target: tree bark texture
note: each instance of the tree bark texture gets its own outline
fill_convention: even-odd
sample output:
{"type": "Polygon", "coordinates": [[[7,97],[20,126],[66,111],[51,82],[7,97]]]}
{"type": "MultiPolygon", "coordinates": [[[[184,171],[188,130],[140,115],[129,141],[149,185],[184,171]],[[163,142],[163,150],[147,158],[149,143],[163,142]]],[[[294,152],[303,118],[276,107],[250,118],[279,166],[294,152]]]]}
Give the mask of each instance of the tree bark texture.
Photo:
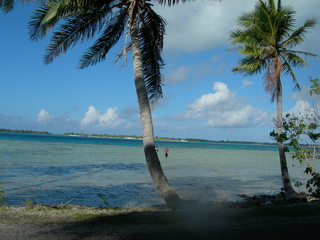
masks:
{"type": "Polygon", "coordinates": [[[155,185],[158,190],[169,208],[177,208],[181,201],[179,197],[170,187],[166,177],[164,173],[155,148],[154,139],[153,126],[150,106],[147,92],[145,84],[142,66],[142,62],[141,53],[138,35],[138,27],[134,16],[132,16],[132,12],[131,10],[130,23],[130,33],[132,46],[133,62],[134,77],[139,106],[143,135],[143,139],[144,151],[147,164],[150,174],[155,185]]]}
{"type": "MultiPolygon", "coordinates": [[[[286,199],[289,199],[294,198],[298,195],[296,191],[293,188],[291,183],[287,165],[286,157],[284,149],[284,145],[283,143],[278,141],[278,147],[280,162],[281,173],[286,199]]],[[[277,95],[277,115],[276,130],[279,135],[282,133],[283,116],[282,109],[282,88],[280,80],[280,78],[277,79],[279,85],[277,95]]]]}

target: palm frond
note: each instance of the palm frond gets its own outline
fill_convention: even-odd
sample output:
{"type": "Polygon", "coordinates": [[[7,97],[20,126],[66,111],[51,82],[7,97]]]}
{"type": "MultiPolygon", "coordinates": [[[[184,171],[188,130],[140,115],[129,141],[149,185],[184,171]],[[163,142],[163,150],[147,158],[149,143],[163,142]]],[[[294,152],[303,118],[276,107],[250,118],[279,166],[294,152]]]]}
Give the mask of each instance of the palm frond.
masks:
{"type": "Polygon", "coordinates": [[[239,48],[239,53],[245,56],[255,58],[253,59],[261,58],[259,57],[263,56],[263,52],[262,54],[263,49],[258,47],[256,47],[253,45],[251,46],[247,46],[243,48],[239,48]]]}
{"type": "Polygon", "coordinates": [[[163,59],[161,57],[161,53],[163,46],[163,39],[165,32],[165,22],[159,15],[154,12],[149,4],[146,4],[141,7],[139,16],[140,18],[141,24],[139,32],[139,38],[142,60],[144,79],[146,86],[148,94],[149,99],[151,102],[155,101],[160,97],[162,97],[162,87],[163,79],[161,74],[161,70],[164,65],[163,59]]]}
{"type": "Polygon", "coordinates": [[[299,90],[301,89],[300,85],[298,81],[295,73],[292,68],[290,63],[286,58],[282,58],[283,62],[284,62],[283,65],[283,71],[286,75],[290,75],[291,76],[294,83],[294,88],[298,89],[299,90]]]}
{"type": "Polygon", "coordinates": [[[188,1],[190,2],[192,0],[156,0],[159,4],[164,5],[172,6],[178,4],[180,2],[184,3],[188,1]]]}
{"type": "MultiPolygon", "coordinates": [[[[252,45],[256,45],[257,44],[257,40],[256,38],[252,38],[251,35],[254,35],[251,30],[248,30],[244,31],[240,29],[236,29],[232,31],[231,31],[230,35],[232,44],[252,45]]],[[[256,34],[255,36],[257,36],[256,34]]]]}
{"type": "Polygon", "coordinates": [[[305,55],[305,57],[316,57],[319,55],[308,52],[296,50],[292,50],[284,49],[285,50],[280,51],[285,53],[288,52],[299,55],[305,55]]]}
{"type": "Polygon", "coordinates": [[[45,36],[46,36],[48,30],[49,30],[54,27],[57,22],[62,18],[66,17],[66,13],[62,13],[59,10],[63,4],[64,1],[49,1],[49,2],[42,5],[37,9],[34,12],[28,25],[29,29],[29,33],[30,37],[32,40],[36,40],[45,36]]]}
{"type": "Polygon", "coordinates": [[[107,12],[101,11],[102,12],[96,11],[95,13],[85,14],[81,14],[68,18],[65,23],[61,26],[60,30],[54,33],[51,40],[51,44],[47,47],[47,52],[44,58],[44,62],[47,64],[51,63],[54,57],[56,57],[63,53],[65,53],[69,47],[75,45],[79,40],[83,40],[92,38],[96,32],[100,31],[103,27],[106,13],[111,13],[107,9],[107,12]]]}
{"type": "Polygon", "coordinates": [[[14,0],[0,0],[0,9],[4,10],[2,11],[6,13],[7,13],[11,11],[14,8],[15,2],[14,0]]]}
{"type": "Polygon", "coordinates": [[[305,35],[308,31],[309,30],[317,24],[316,19],[308,19],[304,24],[304,25],[300,27],[291,33],[286,40],[283,41],[282,46],[282,47],[286,47],[291,48],[296,46],[302,43],[304,40],[305,35]]]}
{"type": "Polygon", "coordinates": [[[238,19],[238,24],[241,28],[231,32],[230,37],[233,44],[241,46],[237,48],[239,53],[244,56],[239,62],[238,67],[234,68],[233,71],[238,71],[248,75],[253,75],[265,69],[265,74],[264,79],[266,92],[270,92],[272,96],[272,101],[276,97],[281,89],[280,77],[282,72],[291,76],[294,81],[297,88],[300,88],[296,77],[293,71],[293,67],[304,67],[307,63],[299,56],[303,55],[308,56],[315,56],[315,54],[289,49],[295,47],[303,42],[305,33],[315,24],[315,20],[311,19],[307,20],[304,25],[296,30],[294,30],[295,20],[294,16],[295,12],[293,8],[289,6],[283,7],[280,0],[275,5],[275,0],[268,0],[267,2],[260,0],[252,12],[246,13],[238,19]]]}
{"type": "Polygon", "coordinates": [[[275,17],[275,22],[274,22],[276,30],[276,34],[275,38],[277,43],[280,43],[292,33],[295,24],[295,20],[296,21],[294,17],[295,13],[294,9],[292,7],[288,6],[289,7],[284,7],[280,9],[279,8],[277,14],[275,17]]]}
{"type": "Polygon", "coordinates": [[[281,56],[285,61],[288,65],[289,64],[294,67],[301,68],[305,67],[308,64],[303,59],[293,52],[289,51],[284,51],[286,52],[282,52],[281,56]]]}
{"type": "Polygon", "coordinates": [[[272,17],[274,14],[274,9],[272,6],[270,7],[271,2],[273,2],[273,0],[269,1],[269,5],[260,0],[258,4],[256,6],[255,11],[253,14],[257,19],[257,20],[259,23],[259,28],[260,28],[264,31],[270,33],[272,37],[273,36],[275,35],[275,26],[272,17]]]}
{"type": "Polygon", "coordinates": [[[79,67],[84,68],[97,63],[105,59],[105,57],[108,52],[120,38],[126,28],[126,24],[128,20],[127,12],[127,8],[123,8],[122,10],[119,10],[118,15],[108,23],[106,28],[102,34],[94,44],[82,57],[80,61],[79,67]]]}
{"type": "Polygon", "coordinates": [[[240,60],[238,67],[233,68],[232,71],[244,73],[246,75],[252,76],[253,75],[260,73],[265,68],[266,64],[266,62],[262,59],[258,58],[246,57],[245,57],[240,60]]]}
{"type": "Polygon", "coordinates": [[[242,28],[250,29],[256,27],[256,19],[252,13],[250,12],[251,13],[246,13],[242,15],[238,18],[238,22],[239,26],[244,27],[242,28]]]}
{"type": "MultiPolygon", "coordinates": [[[[90,13],[105,11],[109,5],[105,3],[102,6],[102,1],[96,0],[48,0],[39,7],[39,9],[35,10],[30,22],[29,23],[29,35],[32,40],[36,40],[45,36],[49,30],[53,28],[58,22],[60,20],[79,14],[90,13]]],[[[109,8],[110,12],[112,10],[109,8]]]]}

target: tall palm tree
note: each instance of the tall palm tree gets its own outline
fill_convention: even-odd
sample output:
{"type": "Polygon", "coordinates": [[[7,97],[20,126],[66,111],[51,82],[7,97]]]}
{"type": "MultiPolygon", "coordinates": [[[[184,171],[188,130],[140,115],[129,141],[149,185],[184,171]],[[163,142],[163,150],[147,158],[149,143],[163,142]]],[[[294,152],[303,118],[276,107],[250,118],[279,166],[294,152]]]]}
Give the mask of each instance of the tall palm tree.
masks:
{"type": "MultiPolygon", "coordinates": [[[[234,68],[233,71],[240,72],[249,75],[254,75],[264,71],[265,91],[272,94],[271,102],[276,100],[277,106],[277,112],[276,131],[280,136],[282,132],[282,88],[281,77],[284,73],[290,75],[296,88],[300,89],[299,83],[293,70],[293,67],[303,68],[307,63],[301,58],[301,55],[308,56],[315,56],[314,54],[296,50],[296,46],[300,45],[304,40],[305,33],[316,24],[315,19],[308,19],[301,27],[294,29],[295,20],[294,16],[296,11],[291,7],[283,7],[280,0],[275,4],[274,0],[268,0],[267,3],[259,0],[252,12],[246,13],[239,17],[238,22],[240,28],[231,32],[231,40],[233,44],[238,45],[237,51],[245,57],[240,60],[238,67],[234,68]]],[[[285,154],[282,141],[278,139],[278,146],[282,179],[286,197],[288,199],[302,198],[293,188],[289,176],[285,154]]]]}
{"type": "MultiPolygon", "coordinates": [[[[97,40],[95,42],[82,57],[80,61],[80,68],[84,68],[104,60],[108,52],[118,41],[124,35],[126,43],[121,54],[125,54],[128,50],[132,50],[133,62],[134,78],[140,111],[140,115],[143,133],[143,141],[145,156],[148,168],[155,185],[169,207],[174,208],[178,206],[181,201],[178,195],[171,189],[162,169],[158,156],[155,149],[153,127],[150,106],[150,102],[155,101],[162,96],[162,82],[161,69],[164,65],[161,55],[165,30],[165,22],[157,13],[153,11],[151,1],[141,0],[47,0],[41,3],[39,7],[34,13],[29,24],[30,36],[33,41],[46,36],[49,30],[59,25],[59,29],[53,33],[51,40],[44,58],[44,63],[49,64],[56,57],[64,53],[79,41],[90,39],[97,36],[97,40]]],[[[166,4],[171,5],[179,2],[175,0],[157,0],[161,4],[166,4]]]]}

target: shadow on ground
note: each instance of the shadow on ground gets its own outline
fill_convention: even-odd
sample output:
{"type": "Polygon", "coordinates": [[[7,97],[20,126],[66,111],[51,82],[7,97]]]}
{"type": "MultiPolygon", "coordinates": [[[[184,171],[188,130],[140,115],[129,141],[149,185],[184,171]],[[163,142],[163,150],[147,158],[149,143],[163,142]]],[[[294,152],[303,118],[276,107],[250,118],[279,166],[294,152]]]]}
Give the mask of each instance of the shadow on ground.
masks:
{"type": "Polygon", "coordinates": [[[320,207],[302,207],[298,205],[288,207],[278,206],[254,208],[247,209],[241,208],[219,208],[213,209],[203,208],[192,208],[181,211],[162,211],[156,212],[152,211],[136,212],[111,216],[100,216],[88,215],[78,216],[76,221],[63,224],[58,224],[49,229],[43,228],[30,237],[30,239],[83,239],[146,239],[150,240],[155,239],[179,239],[244,239],[248,240],[280,239],[319,239],[320,229],[320,218],[318,214],[320,207]]]}

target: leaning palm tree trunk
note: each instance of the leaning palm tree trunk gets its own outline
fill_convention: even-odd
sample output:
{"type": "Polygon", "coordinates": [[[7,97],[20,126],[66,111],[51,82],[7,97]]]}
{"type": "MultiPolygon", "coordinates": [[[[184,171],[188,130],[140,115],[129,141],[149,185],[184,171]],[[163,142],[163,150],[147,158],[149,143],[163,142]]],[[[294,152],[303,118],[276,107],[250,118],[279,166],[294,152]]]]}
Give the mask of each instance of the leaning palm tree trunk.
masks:
{"type": "MultiPolygon", "coordinates": [[[[278,141],[278,147],[280,162],[281,173],[286,199],[290,200],[291,199],[295,199],[300,197],[300,196],[293,188],[290,179],[287,165],[286,156],[284,150],[284,146],[282,142],[278,141]]],[[[277,102],[277,121],[276,126],[277,134],[281,136],[282,130],[283,117],[282,108],[282,88],[281,84],[280,79],[278,79],[279,89],[278,87],[277,102]]]]}
{"type": "Polygon", "coordinates": [[[143,75],[141,53],[139,42],[138,33],[138,29],[134,20],[130,24],[130,32],[131,38],[133,59],[134,77],[136,89],[140,111],[140,116],[142,125],[144,150],[147,164],[150,174],[155,185],[164,199],[168,207],[173,208],[177,208],[181,200],[178,196],[170,187],[162,169],[158,156],[155,149],[153,129],[151,112],[150,108],[149,101],[143,75]]]}

